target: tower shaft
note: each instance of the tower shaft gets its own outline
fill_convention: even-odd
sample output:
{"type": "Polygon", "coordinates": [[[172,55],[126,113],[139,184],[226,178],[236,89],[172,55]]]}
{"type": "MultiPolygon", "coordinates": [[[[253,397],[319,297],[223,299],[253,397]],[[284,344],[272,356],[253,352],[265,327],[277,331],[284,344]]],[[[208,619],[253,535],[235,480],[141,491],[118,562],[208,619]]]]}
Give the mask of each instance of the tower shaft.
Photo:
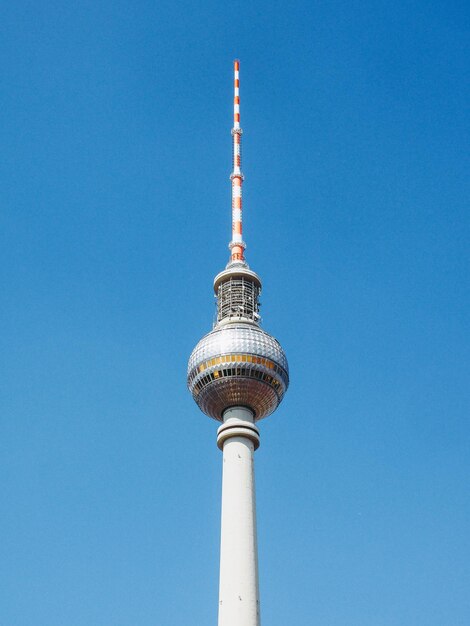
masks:
{"type": "Polygon", "coordinates": [[[259,437],[257,429],[254,425],[252,411],[243,407],[236,407],[227,410],[224,414],[224,423],[218,431],[218,444],[223,451],[222,507],[219,604],[218,626],[260,626],[255,498],[254,469],[254,450],[259,446],[259,437]]]}

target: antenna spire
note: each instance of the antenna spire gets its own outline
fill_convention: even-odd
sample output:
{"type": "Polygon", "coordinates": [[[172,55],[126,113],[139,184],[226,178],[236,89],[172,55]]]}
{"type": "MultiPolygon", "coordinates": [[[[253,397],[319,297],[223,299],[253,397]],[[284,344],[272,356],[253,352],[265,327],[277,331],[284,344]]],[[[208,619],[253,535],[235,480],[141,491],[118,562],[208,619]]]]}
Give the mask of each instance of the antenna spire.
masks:
{"type": "Polygon", "coordinates": [[[232,185],[232,237],[229,247],[231,253],[230,264],[236,262],[245,263],[244,252],[246,245],[243,241],[242,236],[242,186],[244,177],[241,171],[241,142],[242,130],[240,126],[240,108],[239,85],[239,60],[234,60],[234,125],[231,132],[233,139],[233,169],[230,177],[232,185]]]}

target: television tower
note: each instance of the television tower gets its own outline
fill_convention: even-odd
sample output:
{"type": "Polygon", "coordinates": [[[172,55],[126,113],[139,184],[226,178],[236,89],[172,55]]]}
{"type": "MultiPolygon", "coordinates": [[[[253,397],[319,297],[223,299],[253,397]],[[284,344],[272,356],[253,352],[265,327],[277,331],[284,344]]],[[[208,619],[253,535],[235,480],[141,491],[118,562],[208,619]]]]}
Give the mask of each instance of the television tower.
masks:
{"type": "Polygon", "coordinates": [[[242,237],[242,186],[244,178],[241,169],[241,141],[239,83],[239,60],[234,60],[234,73],[233,170],[231,174],[232,196],[232,238],[229,244],[230,258],[225,270],[215,276],[214,289],[217,299],[217,315],[213,330],[203,337],[195,347],[189,359],[187,378],[188,387],[200,409],[209,416],[222,423],[217,432],[217,445],[223,452],[222,502],[218,626],[260,626],[254,473],[254,451],[259,447],[260,437],[256,423],[273,412],[281,402],[289,383],[288,363],[282,347],[276,339],[260,328],[259,301],[261,281],[258,275],[249,268],[244,255],[246,246],[242,237]]]}

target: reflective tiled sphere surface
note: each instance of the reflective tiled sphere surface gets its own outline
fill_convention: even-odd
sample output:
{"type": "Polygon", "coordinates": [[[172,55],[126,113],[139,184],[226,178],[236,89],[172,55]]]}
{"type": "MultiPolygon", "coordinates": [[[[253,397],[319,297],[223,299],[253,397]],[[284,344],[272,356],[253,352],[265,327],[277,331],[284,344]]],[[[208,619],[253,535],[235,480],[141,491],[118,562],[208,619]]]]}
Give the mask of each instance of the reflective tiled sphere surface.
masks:
{"type": "Polygon", "coordinates": [[[247,323],[231,323],[217,327],[201,339],[192,352],[188,365],[188,386],[195,400],[203,412],[221,422],[223,411],[232,406],[248,406],[254,413],[255,421],[265,417],[274,411],[282,400],[289,384],[288,363],[283,350],[278,341],[255,324],[247,323]]]}

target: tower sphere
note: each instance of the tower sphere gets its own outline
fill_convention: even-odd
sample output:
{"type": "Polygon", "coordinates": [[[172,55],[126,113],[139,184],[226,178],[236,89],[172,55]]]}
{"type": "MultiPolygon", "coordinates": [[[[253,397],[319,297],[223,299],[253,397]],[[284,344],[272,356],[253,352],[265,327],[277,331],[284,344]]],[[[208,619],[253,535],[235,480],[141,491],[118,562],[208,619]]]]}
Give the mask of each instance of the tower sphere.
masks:
{"type": "Polygon", "coordinates": [[[254,419],[258,420],[270,414],[277,408],[285,393],[289,384],[288,365],[283,349],[276,339],[253,323],[240,321],[220,323],[199,341],[191,354],[188,365],[188,386],[197,404],[203,412],[217,420],[223,421],[223,412],[230,407],[239,406],[249,407],[254,415],[254,419]]]}

